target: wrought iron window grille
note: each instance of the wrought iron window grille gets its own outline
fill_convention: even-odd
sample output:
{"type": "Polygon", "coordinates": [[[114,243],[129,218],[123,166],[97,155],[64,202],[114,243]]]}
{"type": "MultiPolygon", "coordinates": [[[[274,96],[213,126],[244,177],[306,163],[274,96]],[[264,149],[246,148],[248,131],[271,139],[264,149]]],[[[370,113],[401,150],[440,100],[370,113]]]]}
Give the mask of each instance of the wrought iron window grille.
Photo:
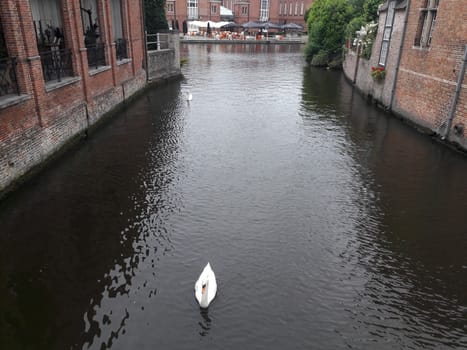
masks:
{"type": "Polygon", "coordinates": [[[19,95],[19,89],[17,81],[17,71],[16,73],[17,60],[15,57],[11,58],[7,57],[8,58],[0,58],[0,97],[6,95],[15,94],[19,95]]]}

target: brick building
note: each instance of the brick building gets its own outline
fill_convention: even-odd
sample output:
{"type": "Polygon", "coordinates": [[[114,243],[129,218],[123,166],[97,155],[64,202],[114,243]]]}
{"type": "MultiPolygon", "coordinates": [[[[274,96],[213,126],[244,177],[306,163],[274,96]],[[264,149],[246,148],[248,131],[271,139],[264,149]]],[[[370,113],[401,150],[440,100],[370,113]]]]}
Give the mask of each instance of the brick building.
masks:
{"type": "Polygon", "coordinates": [[[15,180],[56,151],[70,139],[83,132],[109,110],[145,85],[146,73],[143,67],[144,44],[141,1],[128,0],[1,0],[0,5],[0,192],[15,180]]]}
{"type": "Polygon", "coordinates": [[[344,64],[344,73],[364,93],[371,96],[388,109],[426,130],[467,150],[467,112],[466,58],[467,52],[467,5],[464,1],[452,0],[386,0],[380,8],[379,13],[378,33],[372,49],[371,59],[366,60],[350,50],[347,54],[344,64]],[[385,68],[386,76],[381,82],[372,80],[370,72],[373,67],[385,68]]]}
{"type": "Polygon", "coordinates": [[[180,31],[182,29],[181,25],[183,21],[197,20],[204,21],[232,21],[241,24],[251,21],[263,22],[268,21],[278,24],[293,23],[299,24],[304,28],[306,28],[304,17],[306,11],[311,5],[314,0],[166,0],[166,17],[169,24],[178,22],[180,31]]]}

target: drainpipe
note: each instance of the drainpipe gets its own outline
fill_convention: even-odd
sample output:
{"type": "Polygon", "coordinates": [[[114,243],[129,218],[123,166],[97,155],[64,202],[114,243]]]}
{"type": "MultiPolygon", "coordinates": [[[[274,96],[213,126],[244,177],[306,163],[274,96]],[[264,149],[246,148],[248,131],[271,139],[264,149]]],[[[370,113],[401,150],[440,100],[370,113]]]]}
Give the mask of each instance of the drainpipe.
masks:
{"type": "Polygon", "coordinates": [[[360,56],[361,46],[359,42],[357,42],[357,48],[356,53],[357,59],[356,57],[356,62],[354,70],[354,74],[352,82],[354,85],[356,82],[358,71],[360,59],[360,56]]]}
{"type": "Polygon", "coordinates": [[[404,23],[403,30],[401,39],[400,44],[397,60],[395,68],[395,73],[392,85],[389,104],[388,105],[388,110],[392,111],[397,82],[400,65],[403,48],[405,40],[406,32],[407,30],[408,16],[410,9],[410,4],[411,4],[410,0],[407,0],[406,11],[405,10],[404,23]]]}
{"type": "Polygon", "coordinates": [[[143,39],[142,37],[143,47],[143,66],[145,70],[146,74],[146,82],[150,81],[149,80],[148,63],[147,42],[147,33],[145,29],[146,28],[145,7],[145,2],[146,1],[142,0],[140,2],[141,10],[142,26],[141,24],[143,39]]]}
{"type": "Polygon", "coordinates": [[[458,78],[455,92],[451,105],[445,133],[442,139],[446,139],[449,135],[452,124],[455,114],[455,112],[461,88],[465,73],[467,62],[467,45],[465,45],[464,55],[463,57],[461,69],[458,78]]]}

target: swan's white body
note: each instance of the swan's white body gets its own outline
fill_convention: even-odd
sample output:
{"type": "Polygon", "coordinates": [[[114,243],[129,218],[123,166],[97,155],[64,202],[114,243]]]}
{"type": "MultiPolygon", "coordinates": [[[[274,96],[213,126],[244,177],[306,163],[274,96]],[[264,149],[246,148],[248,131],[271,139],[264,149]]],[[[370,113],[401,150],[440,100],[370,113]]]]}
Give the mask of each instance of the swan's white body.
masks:
{"type": "Polygon", "coordinates": [[[215,275],[208,262],[195,284],[195,296],[201,308],[207,308],[216,295],[217,289],[217,284],[215,275]]]}
{"type": "Polygon", "coordinates": [[[191,101],[192,99],[192,93],[191,92],[187,92],[187,101],[191,101]]]}

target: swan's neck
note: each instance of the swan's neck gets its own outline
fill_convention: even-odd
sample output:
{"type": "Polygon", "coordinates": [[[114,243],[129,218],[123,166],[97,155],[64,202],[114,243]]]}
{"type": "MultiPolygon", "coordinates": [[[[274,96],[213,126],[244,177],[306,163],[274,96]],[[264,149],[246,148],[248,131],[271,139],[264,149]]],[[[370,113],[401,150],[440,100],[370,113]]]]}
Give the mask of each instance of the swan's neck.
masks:
{"type": "Polygon", "coordinates": [[[201,307],[206,308],[208,305],[209,304],[208,299],[209,281],[210,280],[207,280],[205,285],[202,289],[202,293],[200,305],[201,307]]]}

